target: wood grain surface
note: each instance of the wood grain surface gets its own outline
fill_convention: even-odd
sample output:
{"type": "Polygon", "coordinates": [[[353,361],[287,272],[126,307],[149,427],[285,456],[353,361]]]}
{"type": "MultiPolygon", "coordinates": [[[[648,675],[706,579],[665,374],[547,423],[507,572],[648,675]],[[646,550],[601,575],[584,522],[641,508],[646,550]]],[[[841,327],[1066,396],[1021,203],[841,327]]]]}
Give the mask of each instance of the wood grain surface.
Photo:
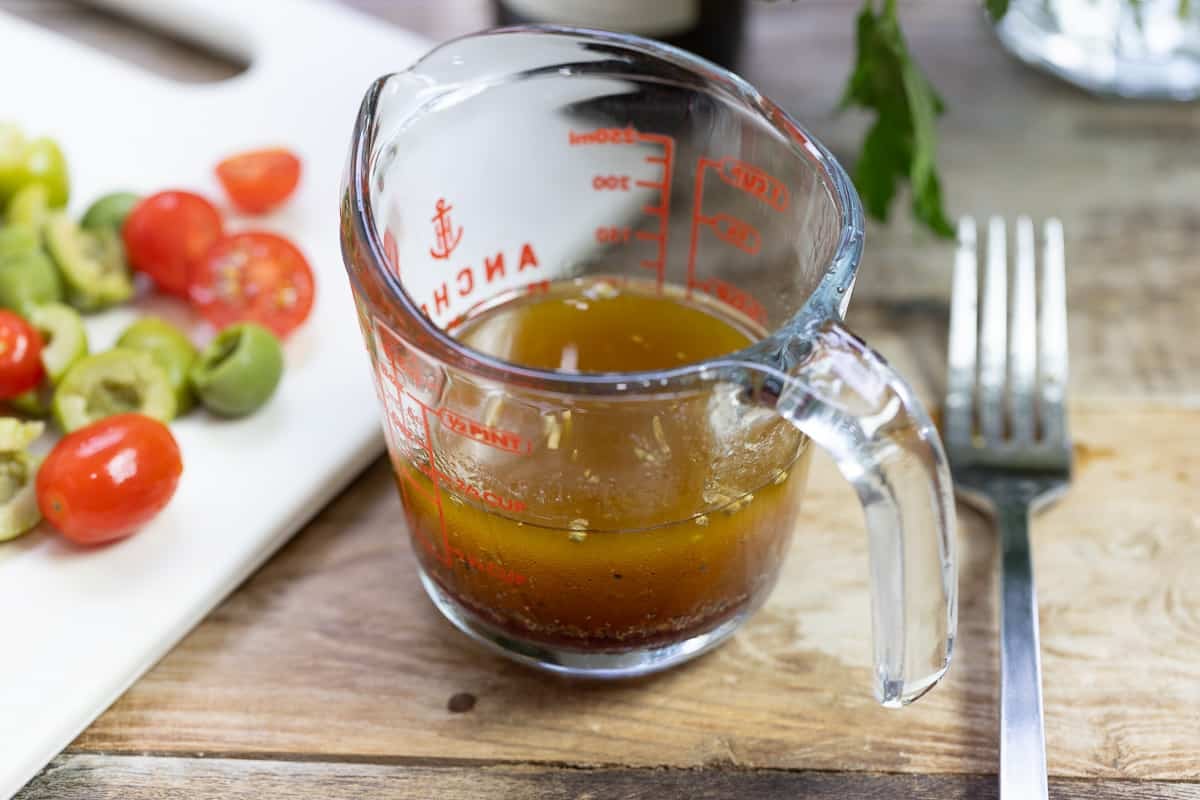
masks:
{"type": "MultiPolygon", "coordinates": [[[[804,519],[772,601],[726,647],[667,675],[619,685],[579,684],[537,675],[480,652],[439,618],[418,585],[388,467],[379,462],[129,692],[21,795],[22,800],[81,797],[516,797],[994,797],[996,657],[994,537],[979,518],[962,508],[960,637],[954,666],[945,684],[902,713],[879,709],[870,696],[865,542],[854,496],[824,459],[815,464],[804,519]]],[[[975,2],[923,0],[903,4],[909,39],[950,105],[940,130],[944,183],[952,212],[1063,217],[1068,235],[1074,433],[1079,441],[1077,481],[1064,502],[1036,520],[1033,537],[1041,605],[1048,752],[1054,797],[1200,797],[1200,586],[1192,576],[1200,558],[1200,450],[1200,340],[1191,335],[1200,298],[1199,106],[1100,102],[1016,64],[996,46],[975,2]]],[[[932,399],[942,392],[950,256],[948,246],[917,230],[899,208],[890,227],[874,225],[849,321],[932,399]]],[[[854,4],[837,0],[754,6],[745,74],[848,160],[865,124],[863,116],[833,112],[850,62],[854,4]]],[[[0,9],[16,10],[98,47],[115,49],[184,80],[221,79],[238,68],[128,32],[113,18],[57,0],[0,0],[0,9]]],[[[487,4],[480,1],[351,0],[368,12],[441,38],[484,26],[487,4]]]]}
{"type": "MultiPolygon", "coordinates": [[[[385,800],[478,800],[482,798],[521,798],[529,800],[664,800],[685,797],[695,800],[750,798],[757,800],[897,800],[996,800],[995,778],[983,775],[906,775],[867,773],[852,775],[816,772],[610,768],[587,769],[504,764],[373,764],[161,757],[110,757],[71,755],[59,758],[29,786],[22,798],[43,797],[58,800],[158,800],[165,797],[185,797],[189,800],[254,800],[297,797],[350,800],[367,797],[385,800]]],[[[1194,800],[1200,797],[1200,787],[1164,782],[1084,781],[1052,778],[1049,789],[1054,800],[1194,800]]]]}
{"type": "MultiPolygon", "coordinates": [[[[531,761],[563,764],[806,769],[931,773],[991,771],[997,758],[994,536],[971,512],[963,511],[960,634],[955,665],[942,687],[900,713],[879,708],[871,696],[865,535],[851,492],[826,460],[815,463],[804,517],[778,587],[766,607],[727,645],[694,663],[657,677],[622,684],[586,684],[548,678],[482,652],[439,618],[418,584],[388,466],[381,461],[82,735],[73,750],[105,753],[318,754],[357,759],[406,757],[531,761]],[[450,712],[449,698],[465,691],[478,699],[471,712],[450,712]]],[[[1194,658],[1200,643],[1200,585],[1192,577],[1200,556],[1200,520],[1194,496],[1200,453],[1180,432],[1200,426],[1200,412],[1126,410],[1075,413],[1080,454],[1077,483],[1064,501],[1038,519],[1033,537],[1040,590],[1049,766],[1059,776],[1200,780],[1200,687],[1194,658]]]]}

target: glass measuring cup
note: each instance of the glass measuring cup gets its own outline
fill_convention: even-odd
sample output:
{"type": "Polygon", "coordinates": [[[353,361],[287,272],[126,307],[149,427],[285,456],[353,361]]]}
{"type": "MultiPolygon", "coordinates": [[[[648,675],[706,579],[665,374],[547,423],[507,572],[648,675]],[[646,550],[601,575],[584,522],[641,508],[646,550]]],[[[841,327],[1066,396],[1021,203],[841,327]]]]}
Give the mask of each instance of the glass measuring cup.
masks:
{"type": "Polygon", "coordinates": [[[407,71],[380,78],[367,93],[355,128],[341,207],[343,252],[384,412],[385,431],[423,584],[438,608],[462,631],[517,660],[568,674],[613,677],[647,673],[689,659],[730,635],[767,597],[795,528],[811,442],[829,451],[863,502],[870,544],[875,692],[884,705],[903,705],[927,691],[947,669],[956,627],[956,579],[950,482],[937,433],[905,382],[842,324],[863,246],[860,202],[844,171],[820,143],[744,81],[698,57],[632,36],[533,26],[473,35],[439,46],[407,71]],[[611,372],[532,368],[466,344],[496,310],[534,300],[600,303],[622,293],[664,297],[725,320],[757,340],[740,350],[664,369],[611,372]]]}

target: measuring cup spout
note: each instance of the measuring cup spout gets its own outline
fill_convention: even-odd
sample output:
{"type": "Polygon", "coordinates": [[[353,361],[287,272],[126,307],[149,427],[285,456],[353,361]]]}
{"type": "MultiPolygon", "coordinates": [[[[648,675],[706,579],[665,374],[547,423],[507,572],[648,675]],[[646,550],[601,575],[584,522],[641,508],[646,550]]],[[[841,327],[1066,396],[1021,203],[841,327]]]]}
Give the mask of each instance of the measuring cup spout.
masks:
{"type": "Polygon", "coordinates": [[[756,396],[830,453],[843,475],[855,488],[865,513],[869,543],[876,696],[883,705],[897,708],[918,698],[935,685],[949,667],[956,627],[955,511],[947,459],[935,428],[909,386],[874,352],[835,318],[815,322],[803,336],[804,348],[799,359],[790,364],[747,363],[756,378],[756,396]]]}

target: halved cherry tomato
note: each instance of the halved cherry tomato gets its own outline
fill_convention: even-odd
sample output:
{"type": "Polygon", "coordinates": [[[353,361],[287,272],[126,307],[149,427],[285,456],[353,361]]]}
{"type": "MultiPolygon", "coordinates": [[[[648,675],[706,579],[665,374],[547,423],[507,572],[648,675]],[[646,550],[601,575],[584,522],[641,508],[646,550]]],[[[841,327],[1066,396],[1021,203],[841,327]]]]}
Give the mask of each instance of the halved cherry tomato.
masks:
{"type": "Polygon", "coordinates": [[[170,294],[186,297],[190,272],[223,233],[223,224],[219,212],[208,200],[194,193],[183,191],[164,191],[145,198],[132,209],[124,223],[122,233],[129,261],[133,268],[150,276],[161,290],[170,294]]]}
{"type": "Polygon", "coordinates": [[[41,338],[33,327],[20,316],[9,311],[0,311],[0,399],[12,398],[38,386],[45,374],[41,358],[42,345],[41,338]]]}
{"type": "Polygon", "coordinates": [[[232,156],[220,162],[215,169],[216,174],[235,206],[248,213],[264,213],[280,205],[289,198],[298,185],[301,169],[301,161],[292,152],[281,148],[250,151],[232,156]]]}
{"type": "Polygon", "coordinates": [[[314,278],[311,268],[302,253],[288,240],[274,234],[263,232],[244,232],[223,237],[212,248],[205,259],[193,272],[189,292],[192,303],[204,318],[219,329],[237,322],[257,322],[283,337],[303,323],[311,311],[314,295],[314,278]]]}
{"type": "Polygon", "coordinates": [[[141,414],[129,413],[105,418],[65,436],[52,450],[39,469],[36,481],[38,503],[44,517],[68,539],[81,544],[100,544],[129,536],[159,513],[174,495],[183,467],[179,448],[167,425],[141,414]]]}

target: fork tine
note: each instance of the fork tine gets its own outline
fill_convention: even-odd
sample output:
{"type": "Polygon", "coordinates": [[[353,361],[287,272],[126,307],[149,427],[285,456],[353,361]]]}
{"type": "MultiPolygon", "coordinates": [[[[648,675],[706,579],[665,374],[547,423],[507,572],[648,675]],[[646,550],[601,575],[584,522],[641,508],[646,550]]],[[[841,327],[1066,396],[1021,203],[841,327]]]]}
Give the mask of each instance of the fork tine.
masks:
{"type": "Polygon", "coordinates": [[[1044,228],[1044,249],[1042,277],[1040,344],[1040,414],[1043,439],[1050,444],[1066,446],[1067,442],[1065,399],[1068,376],[1068,337],[1066,299],[1064,237],[1061,221],[1055,217],[1046,221],[1044,228]]]}
{"type": "Polygon", "coordinates": [[[1035,437],[1034,394],[1037,377],[1037,353],[1035,297],[1035,242],[1033,221],[1028,217],[1023,215],[1017,219],[1016,236],[1016,253],[1012,292],[1012,314],[1010,334],[1010,426],[1011,438],[1018,443],[1032,443],[1035,437]]]}
{"type": "Polygon", "coordinates": [[[978,318],[977,238],[975,220],[971,217],[962,217],[958,225],[958,248],[956,252],[951,299],[947,391],[945,411],[947,441],[953,444],[965,446],[971,443],[973,406],[976,377],[978,318]]]}
{"type": "Polygon", "coordinates": [[[987,444],[998,444],[1004,437],[1004,397],[1006,378],[1007,348],[1007,263],[1005,222],[1000,216],[989,218],[986,267],[984,281],[980,357],[980,397],[979,408],[981,432],[987,444]]]}

